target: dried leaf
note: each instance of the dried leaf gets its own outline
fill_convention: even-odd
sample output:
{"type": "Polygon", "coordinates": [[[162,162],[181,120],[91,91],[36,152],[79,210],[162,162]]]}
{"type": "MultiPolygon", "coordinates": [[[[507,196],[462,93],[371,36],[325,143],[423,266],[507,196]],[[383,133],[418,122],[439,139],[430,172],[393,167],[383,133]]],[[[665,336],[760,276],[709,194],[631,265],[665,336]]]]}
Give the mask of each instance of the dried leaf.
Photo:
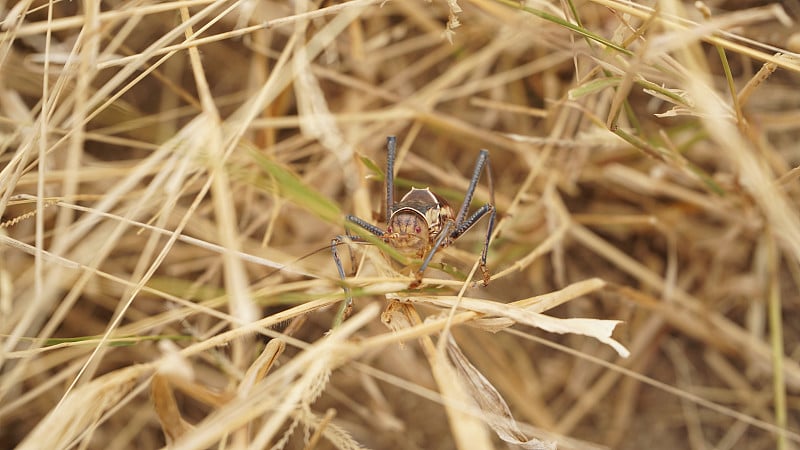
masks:
{"type": "Polygon", "coordinates": [[[257,359],[248,369],[238,388],[238,395],[242,396],[246,396],[250,391],[254,385],[263,379],[275,363],[284,350],[286,345],[284,341],[276,338],[269,341],[260,355],[257,359]]]}
{"type": "Polygon", "coordinates": [[[463,376],[450,364],[445,355],[438,351],[434,351],[428,357],[439,390],[448,405],[448,413],[450,420],[451,431],[460,448],[465,448],[464,443],[471,443],[468,448],[483,449],[492,449],[490,435],[482,422],[491,425],[491,421],[483,417],[478,417],[471,411],[475,405],[473,389],[466,382],[463,376]]]}
{"type": "Polygon", "coordinates": [[[440,296],[436,297],[413,297],[416,302],[420,300],[447,307],[451,307],[456,300],[460,307],[467,310],[484,314],[494,317],[505,317],[517,323],[529,325],[550,332],[562,334],[569,333],[584,335],[592,337],[612,347],[621,357],[627,357],[630,353],[624,346],[611,337],[613,330],[622,321],[580,318],[561,319],[534,312],[529,309],[522,308],[515,305],[495,302],[487,300],[463,297],[459,301],[457,296],[440,296]]]}
{"type": "Polygon", "coordinates": [[[168,445],[190,430],[191,426],[182,418],[174,396],[173,390],[167,378],[160,374],[155,374],[151,382],[151,397],[158,417],[168,445]]]}
{"type": "Polygon", "coordinates": [[[453,338],[449,334],[447,345],[448,354],[464,386],[478,405],[484,414],[483,418],[486,422],[503,441],[520,447],[524,449],[537,450],[555,450],[557,445],[553,442],[545,442],[535,438],[529,440],[519,428],[507,404],[500,394],[489,381],[476,367],[472,365],[460,349],[453,338]]]}

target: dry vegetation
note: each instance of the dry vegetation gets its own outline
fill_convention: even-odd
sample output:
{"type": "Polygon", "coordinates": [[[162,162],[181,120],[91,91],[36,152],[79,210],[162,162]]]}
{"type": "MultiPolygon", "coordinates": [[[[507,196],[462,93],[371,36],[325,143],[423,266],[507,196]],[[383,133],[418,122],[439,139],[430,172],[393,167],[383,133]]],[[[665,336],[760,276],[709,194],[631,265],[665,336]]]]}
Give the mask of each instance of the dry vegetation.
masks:
{"type": "MultiPolygon", "coordinates": [[[[800,447],[800,234],[800,89],[800,1],[709,0],[705,5],[670,0],[629,3],[619,0],[415,0],[330,2],[241,0],[33,2],[3,2],[0,60],[0,448],[289,448],[460,449],[507,448],[505,441],[534,448],[705,449],[784,449],[800,447]],[[329,332],[344,293],[326,245],[344,229],[344,214],[354,214],[380,225],[386,135],[398,135],[398,196],[412,185],[429,187],[459,207],[479,149],[490,149],[499,222],[488,254],[492,280],[486,288],[475,281],[485,221],[458,240],[428,272],[420,289],[409,289],[409,273],[375,247],[356,246],[358,273],[346,279],[356,298],[352,316],[329,332]]],[[[473,209],[490,199],[487,178],[481,179],[473,209]]]]}

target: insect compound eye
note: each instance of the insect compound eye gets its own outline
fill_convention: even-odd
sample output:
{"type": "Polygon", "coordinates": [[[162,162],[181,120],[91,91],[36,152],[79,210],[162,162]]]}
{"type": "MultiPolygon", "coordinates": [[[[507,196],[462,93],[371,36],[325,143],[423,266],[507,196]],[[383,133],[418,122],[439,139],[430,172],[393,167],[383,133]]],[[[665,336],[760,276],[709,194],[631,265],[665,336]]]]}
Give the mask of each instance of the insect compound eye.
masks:
{"type": "Polygon", "coordinates": [[[393,231],[392,226],[388,226],[386,230],[387,233],[391,234],[393,231]]]}
{"type": "Polygon", "coordinates": [[[420,226],[416,226],[415,229],[415,233],[419,234],[420,232],[421,234],[421,228],[420,226]]]}

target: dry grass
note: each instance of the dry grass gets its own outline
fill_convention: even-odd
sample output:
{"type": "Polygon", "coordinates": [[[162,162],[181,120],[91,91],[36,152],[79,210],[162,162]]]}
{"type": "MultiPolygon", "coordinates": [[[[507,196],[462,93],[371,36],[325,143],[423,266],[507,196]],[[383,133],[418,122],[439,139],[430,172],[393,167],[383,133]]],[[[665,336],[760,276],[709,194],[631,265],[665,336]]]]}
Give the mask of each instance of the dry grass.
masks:
{"type": "MultiPolygon", "coordinates": [[[[313,2],[140,0],[129,2],[4,2],[0,47],[0,448],[273,448],[478,449],[525,442],[524,448],[711,449],[790,449],[800,445],[800,280],[800,90],[799,2],[711,1],[704,5],[678,2],[462,0],[313,2]],[[343,293],[327,248],[348,213],[379,223],[386,135],[398,135],[398,196],[411,185],[428,186],[458,207],[479,149],[490,149],[499,221],[489,253],[490,286],[475,286],[484,223],[464,236],[427,275],[420,290],[407,290],[411,278],[373,248],[356,248],[360,270],[347,281],[356,296],[354,314],[329,333],[343,293]]],[[[490,198],[485,178],[476,193],[475,206],[490,198]]]]}

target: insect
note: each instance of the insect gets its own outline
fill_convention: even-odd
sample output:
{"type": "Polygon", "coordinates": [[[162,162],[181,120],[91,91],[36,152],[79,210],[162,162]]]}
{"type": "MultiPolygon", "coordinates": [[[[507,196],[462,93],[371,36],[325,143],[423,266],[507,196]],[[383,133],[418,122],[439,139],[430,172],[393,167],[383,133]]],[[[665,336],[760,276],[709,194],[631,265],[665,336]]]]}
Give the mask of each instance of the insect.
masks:
{"type": "MultiPolygon", "coordinates": [[[[417,288],[421,282],[423,274],[437,251],[451,244],[485,216],[490,216],[480,260],[480,265],[484,285],[488,284],[490,278],[486,263],[488,249],[496,217],[496,210],[494,204],[493,183],[488,150],[481,150],[477,159],[470,183],[459,211],[454,217],[453,210],[446,200],[432,192],[429,188],[419,189],[414,187],[397,202],[394,201],[394,166],[396,154],[396,136],[388,136],[387,143],[386,190],[385,194],[386,228],[381,228],[353,215],[346,216],[346,235],[338,236],[331,241],[331,248],[340,278],[345,279],[344,269],[337,250],[338,245],[346,240],[363,242],[367,240],[351,233],[348,224],[355,225],[378,237],[406,256],[423,259],[409,288],[417,288]],[[486,168],[490,195],[490,200],[471,215],[467,215],[474,193],[484,167],[486,168]]],[[[342,311],[348,311],[352,306],[352,300],[349,288],[344,285],[345,301],[342,311]]]]}

